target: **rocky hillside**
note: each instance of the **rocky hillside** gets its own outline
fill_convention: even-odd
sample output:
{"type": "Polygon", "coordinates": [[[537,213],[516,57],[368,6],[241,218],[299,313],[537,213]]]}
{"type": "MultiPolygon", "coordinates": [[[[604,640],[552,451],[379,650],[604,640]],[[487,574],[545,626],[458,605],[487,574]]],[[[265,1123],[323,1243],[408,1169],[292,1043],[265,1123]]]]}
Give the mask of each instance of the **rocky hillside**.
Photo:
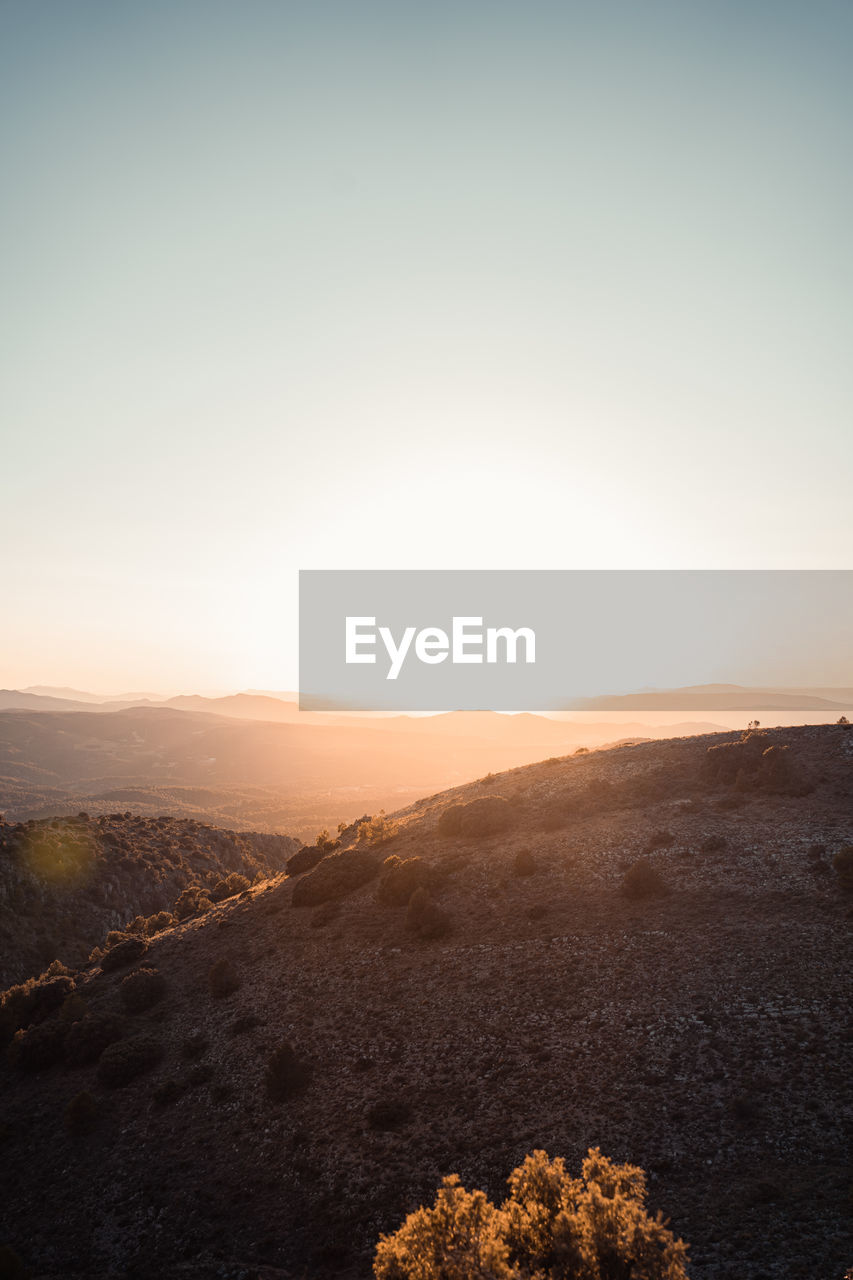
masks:
{"type": "Polygon", "coordinates": [[[499,1199],[507,1172],[538,1147],[576,1167],[590,1145],[650,1172],[650,1201],[690,1243],[692,1280],[840,1280],[852,1260],[846,1127],[850,1120],[849,844],[853,843],[853,730],[829,726],[643,744],[542,762],[425,799],[353,840],[301,874],[274,878],[146,941],[135,939],[73,975],[49,977],[6,1004],[7,1026],[21,1024],[2,1071],[0,1113],[5,1241],[39,1277],[367,1277],[375,1238],[426,1199],[449,1171],[499,1199]]]}
{"type": "Polygon", "coordinates": [[[14,824],[0,823],[0,985],[5,986],[37,973],[55,959],[78,966],[111,930],[119,929],[136,917],[171,910],[182,891],[195,887],[211,891],[226,877],[236,873],[251,880],[280,871],[299,843],[289,837],[227,831],[208,827],[196,822],[163,817],[148,819],[133,816],[128,811],[91,818],[83,812],[76,817],[14,824]]]}

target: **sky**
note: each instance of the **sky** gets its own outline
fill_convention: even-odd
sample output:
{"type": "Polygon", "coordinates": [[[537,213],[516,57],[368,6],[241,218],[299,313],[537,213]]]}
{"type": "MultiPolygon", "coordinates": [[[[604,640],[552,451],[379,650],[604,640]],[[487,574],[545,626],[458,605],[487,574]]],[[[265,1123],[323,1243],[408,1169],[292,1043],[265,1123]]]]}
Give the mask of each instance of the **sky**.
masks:
{"type": "Polygon", "coordinates": [[[484,0],[169,1],[0,0],[0,340],[2,452],[0,685],[67,684],[103,691],[295,687],[297,573],[300,568],[853,568],[851,405],[853,5],[831,2],[484,0]]]}

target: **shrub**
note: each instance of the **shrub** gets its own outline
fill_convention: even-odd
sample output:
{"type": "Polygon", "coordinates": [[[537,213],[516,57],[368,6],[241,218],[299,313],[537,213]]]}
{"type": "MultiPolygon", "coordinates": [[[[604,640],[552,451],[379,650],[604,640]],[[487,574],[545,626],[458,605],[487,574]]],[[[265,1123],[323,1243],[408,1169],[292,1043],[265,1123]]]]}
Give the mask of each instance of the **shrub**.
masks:
{"type": "Polygon", "coordinates": [[[311,1065],[299,1058],[290,1042],[284,1042],[272,1053],[268,1061],[264,1077],[266,1090],[272,1101],[281,1102],[304,1091],[310,1083],[313,1072],[311,1065]]]}
{"type": "Polygon", "coordinates": [[[315,845],[305,845],[288,859],[285,865],[286,874],[292,877],[313,869],[325,856],[325,850],[315,845]]]}
{"type": "Polygon", "coordinates": [[[526,877],[535,874],[537,870],[537,865],[532,853],[528,848],[523,848],[517,852],[513,862],[513,874],[518,877],[526,877]]]}
{"type": "Polygon", "coordinates": [[[469,802],[451,805],[442,813],[438,823],[438,834],[445,836],[457,836],[476,837],[494,834],[505,830],[512,824],[514,816],[512,807],[507,799],[501,796],[479,797],[469,802]]]}
{"type": "Polygon", "coordinates": [[[524,1277],[563,1280],[686,1280],[687,1245],[673,1236],[663,1218],[647,1213],[645,1175],[638,1167],[614,1164],[592,1148],[583,1163],[581,1178],[570,1178],[561,1159],[550,1160],[545,1152],[535,1151],[509,1177],[510,1195],[499,1210],[480,1191],[466,1192],[455,1175],[445,1178],[432,1209],[422,1207],[408,1217],[397,1233],[381,1236],[373,1263],[376,1280],[516,1280],[524,1277]]]}
{"type": "Polygon", "coordinates": [[[467,1192],[460,1184],[457,1174],[444,1178],[433,1208],[421,1208],[409,1215],[402,1226],[394,1235],[382,1235],[376,1250],[374,1269],[375,1280],[511,1280],[514,1274],[509,1264],[508,1248],[503,1237],[505,1216],[490,1202],[482,1191],[467,1192]]]}
{"type": "Polygon", "coordinates": [[[408,905],[406,920],[406,927],[425,940],[437,939],[449,933],[451,926],[449,917],[438,905],[425,888],[419,888],[412,895],[408,905]]]}
{"type": "Polygon", "coordinates": [[[368,1127],[377,1131],[390,1131],[402,1128],[412,1117],[412,1106],[402,1099],[381,1099],[372,1104],[367,1113],[367,1119],[368,1127]]]}
{"type": "Polygon", "coordinates": [[[622,893],[627,897],[633,899],[663,895],[668,891],[665,883],[660,875],[646,858],[642,858],[634,863],[625,873],[622,883],[622,893]]]}
{"type": "Polygon", "coordinates": [[[139,1035],[112,1044],[106,1048],[100,1059],[97,1070],[97,1080],[104,1087],[112,1089],[124,1087],[142,1074],[150,1070],[158,1064],[163,1055],[163,1047],[157,1040],[145,1035],[139,1035]]]}
{"type": "Polygon", "coordinates": [[[841,888],[846,891],[853,891],[853,845],[847,845],[837,851],[833,859],[833,866],[838,875],[841,888]]]}
{"type": "Polygon", "coordinates": [[[241,977],[234,963],[229,958],[222,958],[214,963],[209,970],[208,979],[210,994],[215,998],[225,998],[238,990],[241,984],[241,977]]]}
{"type": "Polygon", "coordinates": [[[97,1124],[98,1112],[96,1101],[90,1092],[80,1092],[72,1098],[65,1109],[64,1116],[64,1123],[69,1134],[76,1137],[85,1135],[91,1132],[97,1124]]]}
{"type": "Polygon", "coordinates": [[[650,853],[658,849],[671,847],[675,842],[675,837],[672,832],[664,830],[659,830],[651,835],[648,840],[645,847],[645,852],[650,853]]]}
{"type": "Polygon", "coordinates": [[[110,972],[137,962],[145,955],[148,949],[148,944],[143,939],[132,936],[127,936],[106,951],[101,960],[101,967],[104,972],[110,972]]]}
{"type": "Polygon", "coordinates": [[[137,970],[124,978],[120,986],[120,995],[125,1008],[132,1013],[145,1011],[161,1000],[166,993],[166,981],[157,969],[146,967],[137,970]]]}
{"type": "Polygon", "coordinates": [[[69,1030],[67,1023],[57,1020],[35,1025],[26,1030],[18,1030],[8,1050],[8,1059],[11,1065],[23,1071],[38,1071],[52,1066],[62,1058],[65,1040],[69,1030]]]}
{"type": "Polygon", "coordinates": [[[174,915],[178,922],[182,922],[193,916],[210,910],[212,905],[210,898],[196,886],[184,889],[175,904],[174,915]]]}
{"type": "Polygon", "coordinates": [[[776,794],[805,795],[812,789],[812,784],[803,772],[796,767],[794,754],[789,745],[768,745],[766,733],[753,728],[744,734],[739,741],[717,744],[708,748],[705,759],[705,774],[712,782],[732,785],[740,792],[761,790],[776,794]]]}
{"type": "Polygon", "coordinates": [[[60,1007],[75,990],[75,984],[72,978],[60,975],[52,976],[43,975],[38,980],[30,979],[3,992],[0,998],[0,1045],[9,1043],[15,1031],[43,1018],[60,1007]]]}
{"type": "Polygon", "coordinates": [[[366,844],[371,847],[377,847],[387,843],[396,838],[399,832],[399,824],[386,817],[384,810],[380,810],[380,813],[360,823],[358,829],[357,837],[360,844],[366,844]]]}
{"type": "Polygon", "coordinates": [[[82,1066],[97,1060],[107,1047],[120,1040],[124,1033],[126,1023],[120,1016],[112,1014],[88,1015],[72,1024],[64,1045],[64,1054],[66,1065],[73,1067],[82,1066]]]}
{"type": "Polygon", "coordinates": [[[328,855],[310,872],[295,884],[291,903],[294,907],[315,906],[326,901],[343,897],[361,887],[376,877],[380,866],[379,855],[367,849],[354,849],[328,855]]]}
{"type": "Polygon", "coordinates": [[[153,936],[162,931],[173,926],[176,922],[175,916],[165,910],[150,916],[145,919],[143,932],[148,936],[153,936]]]}
{"type": "Polygon", "coordinates": [[[390,906],[403,906],[408,903],[416,889],[426,886],[430,879],[430,869],[418,856],[403,861],[396,855],[391,855],[384,861],[378,887],[377,896],[380,903],[390,906]]]}
{"type": "Polygon", "coordinates": [[[231,897],[249,890],[251,886],[250,881],[244,876],[237,873],[232,873],[227,878],[220,880],[212,891],[210,895],[213,902],[219,902],[231,897]]]}

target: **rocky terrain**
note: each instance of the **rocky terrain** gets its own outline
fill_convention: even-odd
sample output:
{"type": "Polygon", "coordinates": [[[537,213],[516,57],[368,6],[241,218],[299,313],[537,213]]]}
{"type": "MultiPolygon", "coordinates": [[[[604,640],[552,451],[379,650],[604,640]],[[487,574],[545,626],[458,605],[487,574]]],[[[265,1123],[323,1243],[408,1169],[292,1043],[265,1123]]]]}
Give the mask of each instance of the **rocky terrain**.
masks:
{"type": "Polygon", "coordinates": [[[123,928],[132,918],[171,910],[181,893],[191,887],[212,891],[223,878],[236,873],[250,880],[280,871],[300,843],[289,837],[213,829],[195,821],[162,817],[149,820],[127,812],[91,817],[84,812],[74,817],[11,824],[0,821],[0,985],[5,986],[38,973],[55,959],[77,966],[111,930],[123,928]]]}
{"type": "Polygon", "coordinates": [[[376,1237],[425,1200],[449,1171],[499,1199],[503,1180],[526,1153],[540,1146],[576,1168],[589,1145],[642,1165],[650,1174],[650,1201],[690,1243],[693,1280],[840,1280],[853,1259],[850,1231],[850,896],[836,855],[853,841],[853,729],[831,726],[671,740],[543,761],[430,797],[344,838],[342,849],[298,856],[304,873],[276,876],[146,940],[130,939],[72,975],[55,974],[16,999],[20,1027],[2,1070],[2,1222],[0,1237],[38,1278],[199,1277],[367,1277],[376,1237]]]}

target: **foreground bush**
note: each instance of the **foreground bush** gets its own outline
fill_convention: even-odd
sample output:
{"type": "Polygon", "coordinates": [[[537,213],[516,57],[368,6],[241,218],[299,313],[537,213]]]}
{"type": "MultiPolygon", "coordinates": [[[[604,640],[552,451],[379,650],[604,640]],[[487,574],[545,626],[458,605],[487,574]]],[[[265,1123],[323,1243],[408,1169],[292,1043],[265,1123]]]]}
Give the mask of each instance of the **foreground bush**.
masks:
{"type": "Polygon", "coordinates": [[[373,1275],[379,1280],[686,1280],[687,1245],[673,1236],[660,1214],[651,1217],[646,1208],[645,1173],[635,1166],[614,1164],[597,1149],[590,1149],[578,1179],[570,1177],[561,1158],[551,1161],[545,1152],[535,1151],[509,1177],[510,1196],[498,1210],[481,1191],[466,1192],[455,1175],[445,1178],[432,1209],[420,1208],[394,1234],[382,1236],[376,1250],[373,1275]]]}

